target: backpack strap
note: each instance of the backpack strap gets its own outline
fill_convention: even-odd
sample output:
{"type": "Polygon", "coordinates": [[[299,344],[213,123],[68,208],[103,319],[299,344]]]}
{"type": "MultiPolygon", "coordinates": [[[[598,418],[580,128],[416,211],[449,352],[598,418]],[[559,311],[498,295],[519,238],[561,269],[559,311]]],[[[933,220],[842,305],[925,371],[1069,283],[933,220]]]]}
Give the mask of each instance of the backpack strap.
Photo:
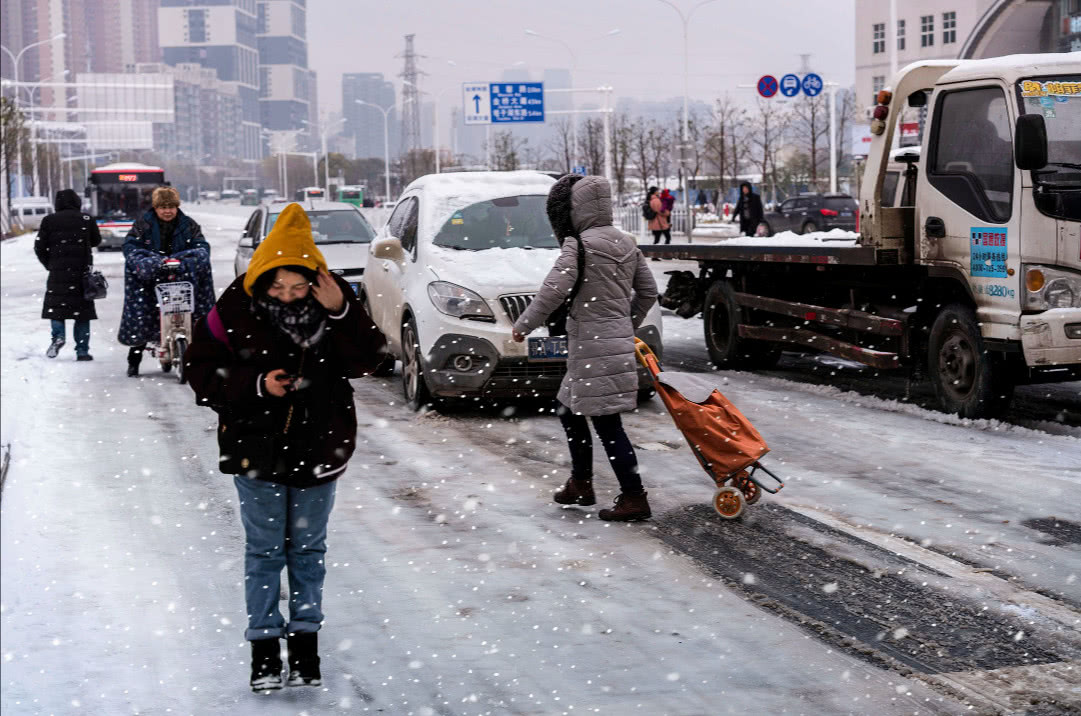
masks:
{"type": "Polygon", "coordinates": [[[230,344],[228,334],[218,312],[217,308],[215,305],[208,314],[206,318],[208,328],[212,336],[232,352],[232,348],[230,344]]]}

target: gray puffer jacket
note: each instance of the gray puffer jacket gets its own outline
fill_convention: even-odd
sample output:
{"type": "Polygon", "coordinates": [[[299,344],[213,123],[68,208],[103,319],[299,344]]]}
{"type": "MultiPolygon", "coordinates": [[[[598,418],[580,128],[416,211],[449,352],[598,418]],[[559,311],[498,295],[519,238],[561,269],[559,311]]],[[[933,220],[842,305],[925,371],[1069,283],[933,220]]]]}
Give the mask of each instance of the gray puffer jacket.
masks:
{"type": "MultiPolygon", "coordinates": [[[[602,176],[588,176],[572,184],[562,180],[554,186],[548,203],[549,217],[557,236],[561,235],[560,226],[574,229],[586,248],[585,274],[568,319],[568,369],[558,393],[558,400],[576,413],[589,416],[604,415],[629,411],[636,407],[638,382],[634,343],[635,331],[657,299],[657,286],[646,261],[633,239],[612,225],[612,204],[609,184],[602,176]],[[553,200],[561,185],[564,192],[570,185],[569,202],[563,202],[563,210],[570,216],[552,215],[560,211],[560,203],[553,200]]],[[[541,326],[572,290],[577,276],[577,238],[566,236],[559,256],[536,297],[513,327],[524,336],[541,326]]]]}

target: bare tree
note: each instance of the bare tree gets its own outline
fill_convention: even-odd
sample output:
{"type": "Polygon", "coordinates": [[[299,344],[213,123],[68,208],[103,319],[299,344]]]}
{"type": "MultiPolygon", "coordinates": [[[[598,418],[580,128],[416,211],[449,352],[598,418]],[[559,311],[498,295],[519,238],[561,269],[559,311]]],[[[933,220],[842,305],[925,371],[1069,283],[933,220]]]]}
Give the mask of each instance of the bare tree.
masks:
{"type": "Polygon", "coordinates": [[[817,192],[822,189],[819,183],[819,168],[828,156],[828,110],[827,97],[824,93],[814,97],[802,97],[796,101],[792,113],[792,138],[797,149],[806,155],[810,183],[817,192]]]}
{"type": "Polygon", "coordinates": [[[730,176],[733,183],[737,181],[743,145],[742,130],[747,121],[747,111],[737,104],[726,94],[723,98],[717,100],[713,112],[713,128],[708,141],[708,146],[715,159],[719,174],[718,189],[720,195],[724,195],[730,185],[728,180],[730,176]]]}
{"type": "Polygon", "coordinates": [[[603,171],[604,163],[604,141],[603,120],[599,118],[589,118],[584,122],[579,135],[579,156],[584,157],[588,173],[599,174],[603,171]]]}
{"type": "Polygon", "coordinates": [[[631,156],[634,138],[634,125],[624,113],[613,113],[610,119],[612,136],[612,158],[613,176],[616,183],[616,196],[621,200],[626,188],[626,183],[628,163],[631,156]]]}
{"type": "Polygon", "coordinates": [[[492,142],[490,154],[494,163],[494,169],[501,171],[509,171],[518,169],[523,159],[522,152],[528,143],[527,139],[516,137],[511,130],[492,132],[492,142]]]}
{"type": "Polygon", "coordinates": [[[672,138],[666,126],[651,121],[648,132],[649,144],[649,161],[654,176],[662,183],[668,178],[671,162],[672,138]]]}
{"type": "Polygon", "coordinates": [[[564,116],[552,123],[555,133],[549,143],[549,147],[559,165],[559,170],[565,173],[570,173],[574,146],[573,139],[574,134],[571,122],[564,116]]]}
{"type": "Polygon", "coordinates": [[[0,136],[0,162],[3,166],[6,185],[3,189],[5,201],[3,214],[0,218],[0,234],[13,228],[13,214],[9,213],[11,205],[12,175],[14,160],[21,147],[25,142],[25,117],[12,101],[6,97],[0,97],[0,127],[2,127],[2,136],[0,136]]]}
{"type": "Polygon", "coordinates": [[[652,131],[650,127],[643,119],[639,118],[632,124],[632,151],[634,160],[637,166],[638,174],[643,190],[648,186],[651,173],[650,151],[652,142],[652,131]]]}
{"type": "Polygon", "coordinates": [[[708,129],[706,123],[697,111],[691,111],[688,122],[688,141],[689,145],[687,157],[688,185],[692,184],[694,189],[698,189],[696,178],[704,166],[706,157],[706,148],[705,139],[708,129]]]}
{"type": "Polygon", "coordinates": [[[790,119],[789,115],[778,103],[765,99],[759,98],[756,103],[756,110],[751,120],[750,131],[750,142],[752,157],[760,171],[763,185],[770,176],[772,194],[772,201],[776,201],[776,162],[790,119]],[[773,172],[771,177],[770,171],[772,167],[773,172]]]}

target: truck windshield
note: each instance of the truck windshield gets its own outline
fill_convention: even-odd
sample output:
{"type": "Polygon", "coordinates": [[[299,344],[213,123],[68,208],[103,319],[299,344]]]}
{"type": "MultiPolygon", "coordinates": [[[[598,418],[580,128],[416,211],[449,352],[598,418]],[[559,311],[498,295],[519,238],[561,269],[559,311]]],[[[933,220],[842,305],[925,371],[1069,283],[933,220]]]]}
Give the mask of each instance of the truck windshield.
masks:
{"type": "Polygon", "coordinates": [[[1058,76],[1022,80],[1018,84],[1019,100],[1024,114],[1040,114],[1044,116],[1048,142],[1048,164],[1053,167],[1063,167],[1081,172],[1081,76],[1058,76]]]}

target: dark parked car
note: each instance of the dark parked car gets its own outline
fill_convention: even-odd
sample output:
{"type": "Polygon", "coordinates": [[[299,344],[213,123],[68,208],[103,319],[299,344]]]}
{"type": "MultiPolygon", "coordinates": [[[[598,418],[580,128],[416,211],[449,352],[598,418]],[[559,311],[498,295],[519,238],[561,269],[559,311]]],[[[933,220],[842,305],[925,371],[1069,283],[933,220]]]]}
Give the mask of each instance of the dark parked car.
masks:
{"type": "Polygon", "coordinates": [[[785,200],[775,210],[766,212],[760,226],[760,232],[768,236],[785,231],[793,231],[798,234],[804,234],[815,231],[828,231],[836,228],[855,231],[858,205],[851,196],[840,194],[809,194],[785,200]]]}

